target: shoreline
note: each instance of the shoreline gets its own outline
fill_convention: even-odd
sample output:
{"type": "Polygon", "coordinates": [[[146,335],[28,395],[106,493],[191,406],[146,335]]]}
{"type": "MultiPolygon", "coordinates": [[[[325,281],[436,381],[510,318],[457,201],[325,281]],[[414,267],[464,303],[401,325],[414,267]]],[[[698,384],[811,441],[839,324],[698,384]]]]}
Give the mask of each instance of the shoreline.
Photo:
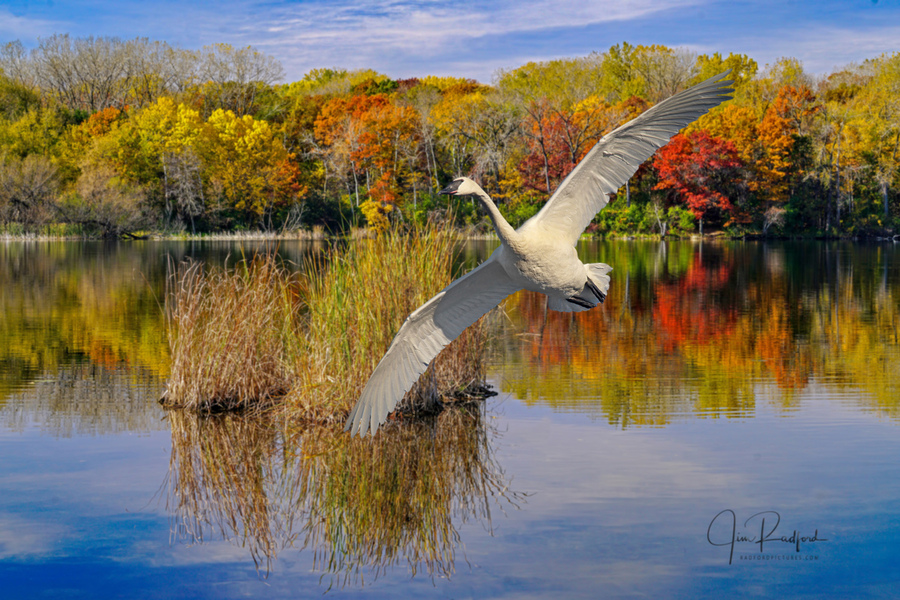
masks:
{"type": "Polygon", "coordinates": [[[302,230],[288,233],[273,233],[257,231],[212,233],[208,234],[172,234],[154,233],[115,238],[106,238],[80,235],[74,236],[67,236],[36,234],[0,234],[0,242],[70,242],[99,241],[122,242],[147,241],[283,241],[287,240],[314,241],[324,241],[336,237],[327,235],[324,231],[316,230],[302,230]]]}
{"type": "MultiPolygon", "coordinates": [[[[276,233],[257,231],[212,233],[208,234],[173,234],[153,233],[128,237],[108,239],[90,236],[69,236],[34,234],[0,234],[0,242],[8,243],[23,242],[88,242],[108,241],[123,242],[146,241],[186,241],[190,242],[211,241],[301,241],[318,242],[339,239],[362,239],[370,236],[365,230],[354,230],[342,235],[331,235],[318,228],[311,230],[299,230],[287,233],[276,233]]],[[[816,234],[810,235],[787,235],[771,236],[759,234],[746,234],[738,236],[731,236],[720,232],[682,236],[670,235],[664,237],[652,234],[618,234],[603,236],[582,234],[580,241],[606,240],[629,241],[663,241],[667,240],[708,241],[728,240],[733,241],[843,241],[866,242],[900,242],[900,234],[881,236],[848,236],[816,234]]],[[[460,237],[467,240],[486,241],[499,239],[494,233],[475,233],[460,230],[460,237]]]]}

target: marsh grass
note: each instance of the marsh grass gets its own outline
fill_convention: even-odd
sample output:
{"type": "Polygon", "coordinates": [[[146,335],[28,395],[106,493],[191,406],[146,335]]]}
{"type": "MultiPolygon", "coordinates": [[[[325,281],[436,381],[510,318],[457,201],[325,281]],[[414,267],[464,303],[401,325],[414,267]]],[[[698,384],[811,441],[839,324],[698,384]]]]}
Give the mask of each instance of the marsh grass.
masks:
{"type": "Polygon", "coordinates": [[[518,502],[522,497],[508,491],[503,472],[492,456],[492,434],[478,408],[451,411],[404,426],[389,423],[375,439],[349,438],[338,425],[309,427],[293,432],[284,426],[288,421],[258,415],[234,414],[205,415],[179,410],[168,411],[173,441],[166,491],[178,538],[189,543],[200,543],[221,537],[246,548],[260,570],[270,571],[277,556],[288,547],[312,552],[314,567],[330,585],[353,585],[379,576],[394,566],[407,564],[413,575],[422,568],[431,576],[451,576],[461,542],[457,527],[468,519],[480,519],[489,529],[492,505],[518,502]]]}
{"type": "Polygon", "coordinates": [[[201,263],[188,261],[176,268],[170,265],[166,296],[166,324],[172,363],[168,383],[161,402],[167,406],[207,412],[270,407],[287,392],[293,379],[291,355],[297,334],[299,306],[297,280],[270,254],[260,254],[242,261],[232,268],[207,268],[201,263]]]}
{"type": "MultiPolygon", "coordinates": [[[[297,273],[278,261],[274,252],[259,254],[230,268],[215,268],[192,262],[171,268],[166,299],[166,315],[172,364],[170,379],[162,403],[207,412],[281,406],[296,420],[320,422],[342,421],[361,393],[363,387],[408,314],[452,281],[456,235],[433,223],[422,230],[406,233],[394,232],[371,239],[359,239],[331,249],[310,259],[297,273]]],[[[488,332],[485,324],[480,320],[443,351],[401,403],[397,415],[438,413],[446,400],[469,400],[485,394],[483,360],[488,332]]]]}

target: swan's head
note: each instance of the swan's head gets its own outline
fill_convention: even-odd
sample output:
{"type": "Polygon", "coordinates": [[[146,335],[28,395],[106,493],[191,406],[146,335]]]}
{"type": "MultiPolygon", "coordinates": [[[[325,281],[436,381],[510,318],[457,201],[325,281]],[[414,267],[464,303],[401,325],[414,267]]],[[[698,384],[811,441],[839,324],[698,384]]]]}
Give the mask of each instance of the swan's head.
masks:
{"type": "Polygon", "coordinates": [[[446,187],[439,192],[440,194],[464,196],[465,195],[477,195],[483,191],[481,187],[471,179],[466,177],[459,177],[455,179],[446,187]]]}

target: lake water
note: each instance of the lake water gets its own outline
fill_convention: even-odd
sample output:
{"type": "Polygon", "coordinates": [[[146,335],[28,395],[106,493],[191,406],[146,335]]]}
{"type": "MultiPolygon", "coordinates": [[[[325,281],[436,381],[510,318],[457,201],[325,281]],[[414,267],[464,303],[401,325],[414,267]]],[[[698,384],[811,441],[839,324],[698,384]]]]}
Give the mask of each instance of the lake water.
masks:
{"type": "MultiPolygon", "coordinates": [[[[608,262],[614,269],[607,304],[576,316],[547,312],[541,295],[515,294],[492,320],[496,333],[489,376],[498,393],[478,411],[449,411],[431,423],[388,427],[373,441],[348,440],[336,430],[296,428],[234,416],[204,419],[163,411],[156,402],[167,378],[167,349],[160,308],[167,261],[191,255],[218,265],[242,255],[237,243],[5,243],[0,252],[0,598],[198,598],[279,597],[598,598],[896,598],[900,577],[900,251],[893,244],[791,243],[590,242],[578,246],[583,260],[608,262]]],[[[487,255],[492,244],[470,244],[461,260],[470,265],[487,255]]],[[[314,247],[281,243],[281,254],[297,262],[314,247]]]]}

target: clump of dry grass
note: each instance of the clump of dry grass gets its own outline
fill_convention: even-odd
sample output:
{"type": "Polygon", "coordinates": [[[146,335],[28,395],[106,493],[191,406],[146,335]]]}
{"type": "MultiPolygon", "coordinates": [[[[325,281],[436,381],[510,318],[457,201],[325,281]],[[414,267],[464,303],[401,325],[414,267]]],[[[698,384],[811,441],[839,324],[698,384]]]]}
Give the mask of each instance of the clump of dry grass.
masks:
{"type": "Polygon", "coordinates": [[[269,407],[287,392],[293,380],[292,351],[297,331],[299,310],[298,279],[277,262],[273,255],[257,255],[251,259],[242,261],[233,268],[205,268],[203,264],[189,261],[170,271],[166,296],[166,320],[172,363],[166,390],[161,401],[164,405],[206,412],[269,407]]]}
{"type": "MultiPolygon", "coordinates": [[[[342,248],[335,247],[309,263],[303,276],[292,273],[270,255],[259,256],[232,269],[206,269],[194,262],[172,271],[167,296],[167,321],[173,365],[164,403],[208,412],[249,407],[267,407],[279,402],[296,419],[320,422],[343,420],[408,314],[452,281],[453,259],[457,240],[454,233],[433,224],[423,230],[410,233],[393,232],[374,239],[357,240],[342,248]]],[[[442,399],[479,396],[485,392],[483,360],[487,336],[486,327],[479,321],[445,349],[400,405],[401,412],[432,413],[440,409],[442,399]]]]}

